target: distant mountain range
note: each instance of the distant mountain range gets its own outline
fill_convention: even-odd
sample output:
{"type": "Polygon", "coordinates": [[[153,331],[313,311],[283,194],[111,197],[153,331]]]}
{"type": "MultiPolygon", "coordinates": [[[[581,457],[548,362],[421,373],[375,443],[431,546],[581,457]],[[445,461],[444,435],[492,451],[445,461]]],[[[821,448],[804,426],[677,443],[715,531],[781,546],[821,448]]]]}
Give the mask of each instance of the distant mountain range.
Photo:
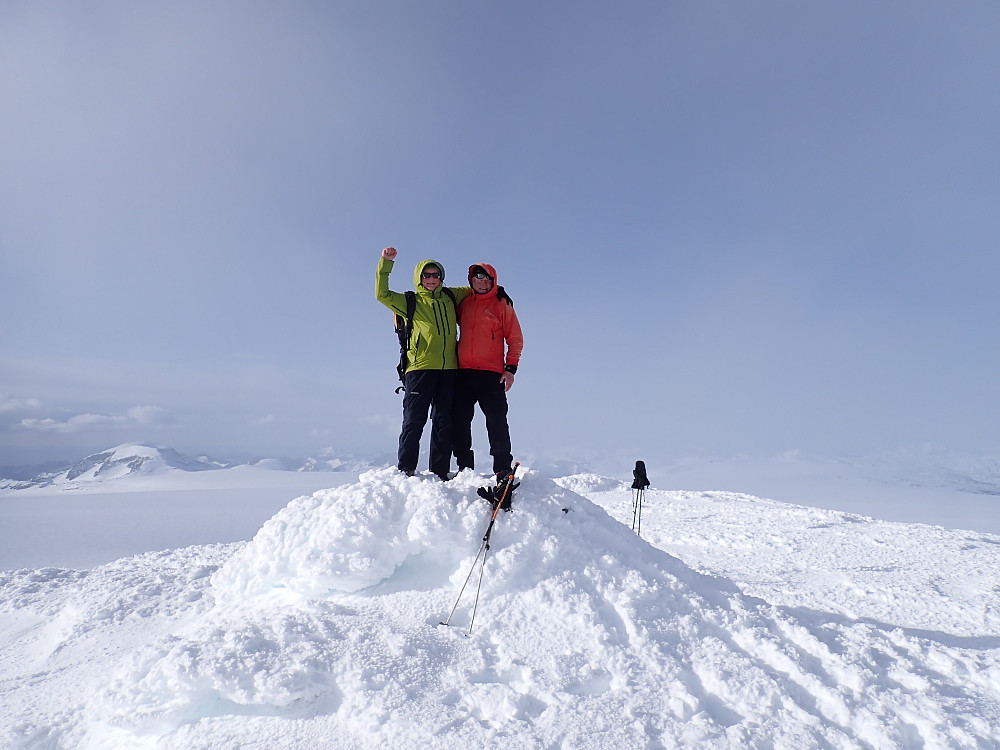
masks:
{"type": "MultiPolygon", "coordinates": [[[[769,458],[753,457],[659,459],[651,455],[644,456],[653,485],[737,491],[764,497],[795,499],[807,488],[812,497],[832,497],[852,492],[852,483],[873,485],[946,490],[1000,498],[1000,452],[976,456],[934,451],[899,451],[852,459],[814,456],[793,452],[769,458]]],[[[337,472],[358,473],[395,464],[395,455],[360,456],[346,452],[335,457],[220,459],[204,455],[193,457],[171,448],[144,443],[128,443],[96,453],[70,464],[0,467],[0,491],[48,487],[80,489],[103,482],[176,473],[209,472],[250,466],[261,470],[288,472],[337,472]]],[[[584,460],[557,460],[531,455],[520,456],[522,465],[552,478],[590,474],[631,480],[632,459],[613,453],[584,460]]]]}
{"type": "Polygon", "coordinates": [[[191,457],[171,448],[143,443],[127,443],[86,457],[70,465],[50,464],[28,467],[0,467],[0,489],[20,489],[58,485],[99,482],[139,476],[148,476],[177,471],[192,472],[222,470],[244,465],[250,465],[269,470],[300,472],[358,472],[388,464],[390,460],[362,458],[351,455],[334,458],[258,458],[243,462],[215,459],[207,456],[191,457]]]}

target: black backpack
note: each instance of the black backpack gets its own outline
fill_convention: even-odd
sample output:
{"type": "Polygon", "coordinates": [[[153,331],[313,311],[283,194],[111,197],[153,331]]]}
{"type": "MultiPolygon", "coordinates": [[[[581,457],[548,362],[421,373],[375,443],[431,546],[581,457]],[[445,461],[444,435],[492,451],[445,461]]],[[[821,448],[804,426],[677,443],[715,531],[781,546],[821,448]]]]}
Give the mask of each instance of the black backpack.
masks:
{"type": "MultiPolygon", "coordinates": [[[[407,354],[412,331],[416,302],[416,293],[408,290],[405,294],[406,302],[406,316],[393,312],[394,328],[400,345],[400,361],[396,368],[399,379],[403,385],[396,388],[395,393],[405,390],[405,381],[404,376],[408,365],[407,354]]],[[[502,286],[497,286],[497,298],[504,300],[513,308],[513,302],[502,286]]],[[[454,294],[449,287],[441,287],[445,294],[450,298],[457,311],[457,302],[454,294]]]]}

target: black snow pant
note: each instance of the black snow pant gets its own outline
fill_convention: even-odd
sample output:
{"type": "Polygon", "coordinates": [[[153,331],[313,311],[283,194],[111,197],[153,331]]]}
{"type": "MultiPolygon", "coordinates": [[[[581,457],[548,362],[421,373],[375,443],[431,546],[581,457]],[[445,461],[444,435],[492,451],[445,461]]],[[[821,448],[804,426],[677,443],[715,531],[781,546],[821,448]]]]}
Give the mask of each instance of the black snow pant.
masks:
{"type": "Polygon", "coordinates": [[[454,449],[459,471],[466,468],[474,468],[474,453],[472,449],[472,423],[477,402],[484,415],[495,474],[509,472],[512,466],[511,442],[507,418],[508,404],[500,373],[491,371],[460,369],[457,377],[453,409],[454,425],[454,449]]]}
{"type": "Polygon", "coordinates": [[[429,467],[432,473],[445,477],[450,469],[452,446],[452,406],[456,375],[456,370],[417,370],[405,373],[405,393],[403,401],[403,419],[399,442],[397,467],[402,471],[415,472],[417,467],[422,432],[427,420],[429,407],[432,424],[430,442],[429,467]]]}

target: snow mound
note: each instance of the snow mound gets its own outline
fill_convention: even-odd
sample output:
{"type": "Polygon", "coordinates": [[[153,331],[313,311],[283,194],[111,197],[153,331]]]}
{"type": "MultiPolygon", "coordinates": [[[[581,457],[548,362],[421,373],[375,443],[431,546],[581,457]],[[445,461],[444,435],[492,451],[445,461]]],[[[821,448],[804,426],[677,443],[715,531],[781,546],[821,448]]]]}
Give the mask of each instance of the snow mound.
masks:
{"type": "Polygon", "coordinates": [[[488,521],[488,506],[475,494],[484,477],[466,471],[450,482],[404,477],[392,469],[365,473],[358,483],[295,499],[217,570],[191,618],[135,652],[98,696],[89,699],[60,745],[87,748],[121,747],[426,748],[482,747],[508,737],[521,747],[983,747],[1000,740],[1000,666],[995,639],[964,639],[801,609],[782,609],[746,595],[729,579],[701,574],[631,532],[590,501],[530,471],[523,475],[512,513],[501,513],[494,530],[470,638],[479,567],[473,565],[488,521]],[[438,625],[455,608],[450,629],[438,625]]]}
{"type": "Polygon", "coordinates": [[[359,591],[386,580],[410,560],[422,559],[424,567],[434,562],[450,562],[453,553],[464,554],[473,543],[481,517],[469,511],[470,505],[488,507],[474,492],[484,478],[467,471],[448,484],[404,475],[392,468],[362,474],[357,484],[320,491],[294,500],[261,528],[252,541],[212,579],[219,599],[231,600],[267,594],[275,589],[285,589],[308,597],[359,591]]]}

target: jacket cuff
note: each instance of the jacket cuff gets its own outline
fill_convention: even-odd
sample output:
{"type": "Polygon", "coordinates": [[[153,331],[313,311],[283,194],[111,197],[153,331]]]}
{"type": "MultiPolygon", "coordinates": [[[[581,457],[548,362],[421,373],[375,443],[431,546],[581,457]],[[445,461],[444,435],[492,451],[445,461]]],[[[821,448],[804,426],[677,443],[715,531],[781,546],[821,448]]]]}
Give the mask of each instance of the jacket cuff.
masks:
{"type": "Polygon", "coordinates": [[[504,371],[512,374],[516,374],[519,365],[513,364],[508,364],[504,366],[504,371]]]}

